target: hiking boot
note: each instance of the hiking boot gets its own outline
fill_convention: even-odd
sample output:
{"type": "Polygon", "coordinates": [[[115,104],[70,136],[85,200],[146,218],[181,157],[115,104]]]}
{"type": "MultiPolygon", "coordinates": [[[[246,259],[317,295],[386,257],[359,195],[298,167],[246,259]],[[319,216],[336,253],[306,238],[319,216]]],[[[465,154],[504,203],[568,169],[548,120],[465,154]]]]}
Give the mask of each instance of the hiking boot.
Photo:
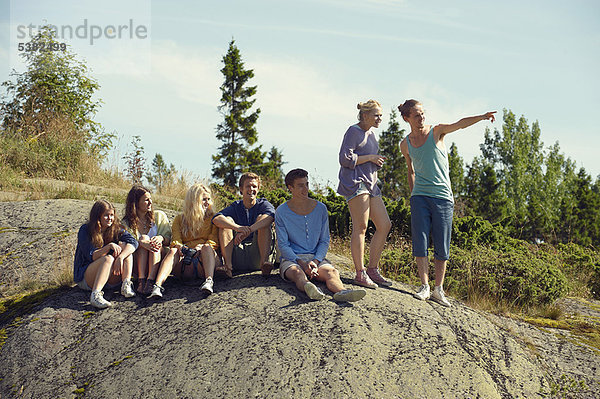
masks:
{"type": "Polygon", "coordinates": [[[120,289],[121,295],[122,295],[126,298],[130,298],[135,296],[136,295],[134,291],[133,290],[133,283],[128,279],[124,281],[123,280],[121,287],[121,291],[120,289]]]}
{"type": "Polygon", "coordinates": [[[425,284],[420,287],[419,291],[412,295],[417,299],[424,300],[425,300],[429,299],[431,295],[430,288],[429,284],[425,284]]]}
{"type": "Polygon", "coordinates": [[[321,300],[325,298],[325,294],[314,284],[311,282],[306,282],[304,286],[304,289],[306,294],[310,299],[315,300],[321,300]]]}
{"type": "Polygon", "coordinates": [[[367,288],[371,288],[373,289],[377,288],[377,284],[373,282],[367,273],[365,269],[364,269],[359,272],[357,272],[357,274],[354,280],[354,284],[356,284],[367,288]]]}
{"type": "Polygon", "coordinates": [[[445,296],[445,294],[443,289],[440,285],[440,287],[435,287],[431,295],[431,299],[446,307],[451,307],[450,303],[445,296]]]}
{"type": "Polygon", "coordinates": [[[205,292],[209,294],[211,294],[214,292],[213,287],[214,284],[213,281],[212,277],[208,277],[202,285],[200,289],[205,292]]]}
{"type": "Polygon", "coordinates": [[[158,299],[163,297],[164,288],[156,284],[154,284],[151,292],[148,298],[154,298],[158,299]]]}
{"type": "Polygon", "coordinates": [[[346,289],[341,291],[337,292],[333,295],[333,300],[341,302],[354,302],[359,300],[363,298],[366,294],[366,290],[362,289],[350,290],[351,289],[346,289]]]}
{"type": "Polygon", "coordinates": [[[391,281],[385,279],[380,273],[378,268],[367,268],[367,274],[371,279],[374,282],[382,286],[388,287],[392,285],[391,281]]]}
{"type": "Polygon", "coordinates": [[[97,308],[102,309],[112,306],[112,303],[106,300],[103,296],[103,292],[101,291],[92,291],[90,298],[90,301],[91,305],[97,308]]]}

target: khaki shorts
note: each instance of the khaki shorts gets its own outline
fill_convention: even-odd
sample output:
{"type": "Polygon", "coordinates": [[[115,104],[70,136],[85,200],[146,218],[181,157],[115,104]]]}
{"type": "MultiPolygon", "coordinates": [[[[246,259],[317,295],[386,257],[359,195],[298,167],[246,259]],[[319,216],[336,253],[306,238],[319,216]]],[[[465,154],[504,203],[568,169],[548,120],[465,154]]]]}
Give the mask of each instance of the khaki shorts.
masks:
{"type": "MultiPolygon", "coordinates": [[[[280,266],[280,274],[283,280],[290,281],[285,276],[285,272],[291,267],[295,265],[301,268],[295,261],[283,260],[280,266]]],[[[314,254],[297,254],[297,257],[302,260],[308,262],[314,259],[314,254]]],[[[319,268],[326,265],[331,265],[329,261],[325,257],[320,263],[318,267],[319,268]]]]}

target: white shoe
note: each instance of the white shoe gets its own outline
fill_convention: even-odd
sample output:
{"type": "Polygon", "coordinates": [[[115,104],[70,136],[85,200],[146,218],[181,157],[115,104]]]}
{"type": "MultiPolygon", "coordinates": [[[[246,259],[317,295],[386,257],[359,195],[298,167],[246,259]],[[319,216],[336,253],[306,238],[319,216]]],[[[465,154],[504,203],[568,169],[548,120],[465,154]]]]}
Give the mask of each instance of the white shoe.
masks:
{"type": "Polygon", "coordinates": [[[431,299],[446,307],[451,307],[450,303],[445,296],[445,294],[443,289],[440,285],[440,287],[435,287],[433,292],[431,295],[431,299]]]}
{"type": "Polygon", "coordinates": [[[417,299],[424,300],[425,300],[429,299],[431,295],[430,287],[427,283],[427,285],[422,285],[419,290],[419,291],[412,295],[417,299]]]}
{"type": "Polygon", "coordinates": [[[363,298],[366,294],[366,290],[362,289],[350,290],[351,289],[346,289],[341,291],[337,292],[333,295],[333,300],[341,302],[354,302],[359,300],[363,298]]]}
{"type": "Polygon", "coordinates": [[[92,291],[90,298],[90,301],[91,305],[97,308],[102,309],[112,306],[112,303],[106,300],[103,296],[103,292],[101,291],[92,291]]]}
{"type": "Polygon", "coordinates": [[[129,279],[124,281],[123,280],[121,287],[121,294],[126,298],[130,298],[135,296],[136,295],[133,289],[133,284],[129,279]]]}
{"type": "Polygon", "coordinates": [[[212,277],[208,277],[202,285],[201,288],[201,290],[209,294],[211,294],[214,292],[213,289],[213,285],[214,285],[212,277]]]}
{"type": "Polygon", "coordinates": [[[156,284],[154,284],[151,292],[148,298],[162,298],[163,296],[163,294],[164,288],[156,284]]]}
{"type": "Polygon", "coordinates": [[[306,282],[304,286],[304,288],[305,292],[310,299],[315,300],[321,300],[325,298],[325,294],[314,284],[311,282],[306,282]]]}

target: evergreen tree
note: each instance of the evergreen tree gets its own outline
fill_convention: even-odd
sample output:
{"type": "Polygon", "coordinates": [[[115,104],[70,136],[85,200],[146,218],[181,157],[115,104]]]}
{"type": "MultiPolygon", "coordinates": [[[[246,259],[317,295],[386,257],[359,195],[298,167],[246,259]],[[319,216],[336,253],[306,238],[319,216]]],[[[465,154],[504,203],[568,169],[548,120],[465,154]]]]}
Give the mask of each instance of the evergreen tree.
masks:
{"type": "Polygon", "coordinates": [[[400,128],[397,118],[397,113],[393,108],[390,115],[389,125],[387,129],[381,133],[379,140],[380,154],[387,158],[378,174],[381,185],[381,189],[384,196],[394,199],[401,197],[406,198],[410,196],[407,177],[407,170],[406,161],[400,150],[400,144],[405,136],[405,130],[400,128]]]}
{"type": "Polygon", "coordinates": [[[152,169],[150,173],[147,173],[146,177],[149,183],[153,185],[156,189],[158,193],[161,193],[164,187],[171,184],[175,182],[176,175],[176,171],[175,167],[172,163],[167,166],[161,154],[156,153],[154,158],[152,162],[152,169]]]}
{"type": "Polygon", "coordinates": [[[464,193],[464,181],[465,179],[464,174],[463,159],[458,153],[457,145],[453,142],[451,146],[448,154],[449,168],[449,174],[452,188],[455,199],[459,197],[464,193]]]}
{"type": "Polygon", "coordinates": [[[502,133],[495,129],[493,136],[486,128],[484,144],[480,145],[485,161],[493,166],[507,196],[507,210],[512,219],[511,225],[513,234],[526,239],[536,239],[536,229],[532,229],[532,223],[537,217],[533,212],[538,207],[532,206],[537,200],[543,179],[544,156],[543,149],[543,144],[540,140],[541,133],[538,122],[534,122],[530,128],[525,117],[521,116],[518,121],[512,111],[504,110],[502,133]]]}
{"type": "Polygon", "coordinates": [[[212,176],[222,180],[225,185],[236,187],[239,177],[244,171],[256,169],[262,165],[265,155],[260,146],[250,149],[257,141],[258,135],[255,126],[261,110],[250,111],[256,100],[251,98],[256,94],[256,86],[247,86],[248,81],[254,76],[253,70],[245,69],[239,50],[233,39],[229,44],[228,50],[222,61],[224,65],[221,71],[225,78],[224,82],[220,88],[222,93],[221,104],[218,108],[224,118],[223,122],[218,125],[216,136],[222,143],[217,154],[212,157],[213,161],[212,176]]]}
{"type": "Polygon", "coordinates": [[[263,177],[264,185],[270,188],[285,188],[284,179],[284,174],[282,168],[285,163],[283,160],[283,154],[274,145],[270,150],[268,156],[268,161],[263,164],[258,172],[263,177]]]}
{"type": "Polygon", "coordinates": [[[491,163],[487,162],[481,157],[476,157],[468,168],[467,174],[465,180],[465,191],[469,207],[475,214],[484,218],[493,223],[501,222],[507,215],[507,199],[501,184],[491,163]]]}
{"type": "Polygon", "coordinates": [[[564,198],[561,207],[562,225],[560,230],[562,241],[569,242],[574,242],[583,245],[600,245],[600,183],[598,178],[593,186],[591,176],[586,173],[585,169],[581,168],[573,180],[571,187],[571,198],[564,198]]]}

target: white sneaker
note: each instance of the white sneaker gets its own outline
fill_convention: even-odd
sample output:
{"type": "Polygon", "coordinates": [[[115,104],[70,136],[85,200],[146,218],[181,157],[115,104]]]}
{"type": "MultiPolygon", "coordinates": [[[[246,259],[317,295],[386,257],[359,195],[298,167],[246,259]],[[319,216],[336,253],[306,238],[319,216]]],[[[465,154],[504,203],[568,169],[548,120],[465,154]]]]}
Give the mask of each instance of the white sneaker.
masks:
{"type": "Polygon", "coordinates": [[[97,308],[102,309],[112,306],[112,303],[106,300],[103,296],[103,292],[101,291],[92,291],[90,298],[90,301],[91,305],[97,308]]]}
{"type": "Polygon", "coordinates": [[[443,289],[440,285],[440,287],[435,287],[433,292],[431,296],[431,299],[446,307],[451,307],[450,303],[445,296],[445,294],[443,289]]]}
{"type": "Polygon", "coordinates": [[[351,289],[346,289],[341,291],[337,292],[333,295],[333,300],[341,302],[354,302],[359,300],[363,298],[366,294],[366,290],[362,289],[350,290],[351,289]]]}
{"type": "Polygon", "coordinates": [[[129,298],[133,297],[136,295],[133,289],[133,283],[128,279],[124,281],[123,280],[121,287],[121,293],[124,297],[129,298]]]}
{"type": "Polygon", "coordinates": [[[315,300],[321,300],[325,298],[325,294],[314,284],[311,282],[306,282],[304,286],[304,288],[305,292],[310,299],[315,300]]]}
{"type": "Polygon", "coordinates": [[[151,292],[148,298],[162,298],[163,296],[163,294],[164,288],[156,284],[154,284],[151,292]]]}
{"type": "Polygon", "coordinates": [[[419,291],[412,295],[417,299],[424,300],[425,300],[429,299],[431,295],[430,287],[427,283],[427,285],[422,285],[419,290],[419,291]]]}
{"type": "Polygon", "coordinates": [[[214,292],[213,289],[213,285],[214,285],[212,277],[208,277],[202,285],[201,288],[201,290],[209,294],[211,294],[214,292]]]}

